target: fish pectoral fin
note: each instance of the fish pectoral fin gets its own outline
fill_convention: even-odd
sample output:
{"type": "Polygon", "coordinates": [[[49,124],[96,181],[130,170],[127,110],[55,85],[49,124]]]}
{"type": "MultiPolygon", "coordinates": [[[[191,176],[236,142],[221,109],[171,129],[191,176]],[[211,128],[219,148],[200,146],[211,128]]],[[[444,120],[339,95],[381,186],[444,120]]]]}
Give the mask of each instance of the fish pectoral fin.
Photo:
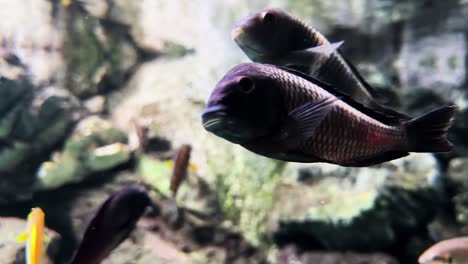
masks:
{"type": "Polygon", "coordinates": [[[27,232],[25,232],[23,233],[16,238],[16,241],[20,243],[21,243],[25,242],[28,238],[29,237],[29,233],[27,232]]]}
{"type": "Polygon", "coordinates": [[[316,53],[324,55],[327,57],[328,57],[333,53],[338,50],[338,49],[344,42],[345,41],[340,41],[338,42],[330,43],[314,47],[306,49],[306,51],[314,53],[316,53]]]}
{"type": "Polygon", "coordinates": [[[302,139],[312,137],[315,131],[315,130],[325,118],[332,108],[332,107],[337,100],[340,100],[336,97],[327,97],[322,99],[315,102],[309,102],[302,105],[289,112],[287,120],[284,127],[283,131],[285,131],[285,136],[291,138],[302,139]]]}

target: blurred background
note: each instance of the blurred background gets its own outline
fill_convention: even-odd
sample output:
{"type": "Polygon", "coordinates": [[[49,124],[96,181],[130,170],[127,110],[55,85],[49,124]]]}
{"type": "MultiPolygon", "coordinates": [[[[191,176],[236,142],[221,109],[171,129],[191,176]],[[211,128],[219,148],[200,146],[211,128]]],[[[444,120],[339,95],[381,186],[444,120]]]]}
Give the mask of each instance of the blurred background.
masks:
{"type": "Polygon", "coordinates": [[[47,263],[65,263],[76,248],[90,218],[109,194],[132,182],[138,182],[149,190],[158,209],[149,209],[130,236],[106,258],[105,263],[311,263],[322,264],[345,263],[413,263],[424,250],[439,240],[468,234],[468,86],[467,82],[468,48],[468,0],[335,0],[257,0],[253,1],[181,0],[83,0],[79,1],[33,0],[0,0],[0,172],[0,263],[24,263],[24,244],[15,243],[15,237],[25,230],[27,215],[32,207],[41,207],[46,215],[47,232],[52,238],[47,250],[47,263]],[[208,97],[215,85],[230,68],[249,60],[230,38],[230,32],[235,22],[265,7],[283,8],[306,21],[332,41],[345,41],[341,49],[356,66],[370,84],[388,96],[390,106],[413,116],[450,102],[457,103],[459,110],[449,136],[456,146],[456,151],[445,155],[417,154],[369,168],[346,168],[332,165],[284,163],[259,156],[206,132],[201,125],[200,116],[208,97]],[[182,144],[190,144],[192,168],[177,195],[178,215],[171,208],[169,184],[172,167],[168,163],[182,144]]]}

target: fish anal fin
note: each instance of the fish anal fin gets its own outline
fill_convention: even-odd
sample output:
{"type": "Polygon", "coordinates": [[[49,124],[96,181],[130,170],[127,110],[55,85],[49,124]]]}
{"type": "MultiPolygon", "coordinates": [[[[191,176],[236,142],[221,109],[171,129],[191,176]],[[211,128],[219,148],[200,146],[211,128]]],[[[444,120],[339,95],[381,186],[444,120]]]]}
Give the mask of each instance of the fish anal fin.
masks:
{"type": "Polygon", "coordinates": [[[404,151],[389,151],[374,156],[365,158],[357,159],[355,160],[342,163],[339,163],[339,165],[347,167],[365,167],[379,164],[385,162],[400,158],[409,155],[409,153],[404,151]]]}
{"type": "Polygon", "coordinates": [[[314,102],[309,102],[302,105],[294,109],[288,113],[288,117],[283,127],[283,136],[289,138],[296,138],[299,140],[304,140],[314,135],[315,130],[325,118],[332,108],[333,104],[339,99],[335,97],[327,97],[314,102]]]}
{"type": "Polygon", "coordinates": [[[29,233],[27,232],[25,232],[23,233],[16,238],[16,241],[20,243],[21,243],[25,242],[28,238],[29,237],[29,233]]]}

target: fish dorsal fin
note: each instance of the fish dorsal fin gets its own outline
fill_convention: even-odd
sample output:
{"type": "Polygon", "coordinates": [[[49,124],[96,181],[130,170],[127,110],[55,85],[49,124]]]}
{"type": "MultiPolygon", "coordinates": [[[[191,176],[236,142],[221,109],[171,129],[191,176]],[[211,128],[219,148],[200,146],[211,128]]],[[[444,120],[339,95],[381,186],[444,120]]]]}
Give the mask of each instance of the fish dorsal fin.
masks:
{"type": "Polygon", "coordinates": [[[339,98],[346,103],[361,112],[385,124],[390,125],[399,125],[404,122],[410,120],[411,118],[403,114],[393,110],[384,107],[377,104],[370,106],[366,106],[352,99],[350,96],[339,91],[329,84],[322,81],[313,77],[303,73],[286,67],[271,65],[272,66],[285,71],[302,78],[318,86],[339,98]]]}
{"type": "Polygon", "coordinates": [[[340,41],[338,42],[330,43],[318,46],[312,47],[305,50],[307,51],[321,54],[324,56],[328,57],[335,52],[338,52],[338,48],[344,43],[344,41],[340,41]]]}
{"type": "Polygon", "coordinates": [[[372,97],[374,99],[379,102],[385,102],[385,100],[382,95],[378,92],[370,85],[367,82],[358,71],[354,65],[338,50],[337,51],[337,52],[345,62],[350,69],[352,73],[369,93],[372,97]]]}

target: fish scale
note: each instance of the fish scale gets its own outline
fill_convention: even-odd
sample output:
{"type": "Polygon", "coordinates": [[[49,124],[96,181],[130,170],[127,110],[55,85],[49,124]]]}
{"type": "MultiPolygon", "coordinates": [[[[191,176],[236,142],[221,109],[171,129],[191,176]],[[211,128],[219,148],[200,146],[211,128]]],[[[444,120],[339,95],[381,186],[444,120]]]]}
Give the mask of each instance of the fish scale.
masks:
{"type": "MultiPolygon", "coordinates": [[[[311,137],[306,144],[302,144],[302,152],[310,152],[311,146],[314,153],[322,153],[320,157],[329,160],[338,160],[343,161],[352,159],[358,156],[369,156],[389,149],[402,144],[398,142],[404,139],[404,135],[398,127],[388,126],[366,116],[340,101],[336,101],[338,106],[332,108],[329,114],[318,128],[315,134],[327,135],[324,137],[311,137]],[[383,134],[380,138],[384,139],[389,138],[385,141],[380,141],[370,147],[365,144],[367,138],[375,137],[383,134]],[[355,118],[358,123],[362,124],[358,127],[349,126],[344,129],[335,129],[355,118]],[[346,146],[346,148],[354,150],[349,152],[339,151],[338,146],[346,146]],[[362,144],[353,147],[352,140],[362,142],[362,144]],[[395,133],[381,133],[386,130],[392,131],[395,133]],[[362,127],[367,128],[362,131],[362,127]],[[342,139],[346,139],[341,142],[342,139]]],[[[284,94],[287,99],[287,107],[290,111],[298,106],[305,101],[316,101],[327,96],[333,96],[322,89],[311,83],[285,72],[281,73],[275,71],[274,76],[280,76],[278,79],[283,83],[282,87],[286,87],[284,94]]]]}
{"type": "Polygon", "coordinates": [[[299,25],[300,33],[302,34],[297,34],[305,37],[303,39],[303,45],[296,48],[308,48],[314,46],[318,46],[322,45],[329,44],[328,40],[319,32],[318,31],[299,19],[295,17],[292,17],[292,21],[293,23],[297,23],[299,25]]]}
{"type": "Polygon", "coordinates": [[[320,32],[304,21],[280,9],[268,9],[258,12],[238,23],[233,32],[238,32],[233,36],[236,42],[253,61],[261,63],[268,63],[301,69],[302,71],[330,84],[356,100],[366,105],[377,107],[374,101],[373,95],[375,92],[364,80],[353,66],[344,58],[342,53],[336,49],[332,51],[330,55],[316,51],[312,52],[299,53],[316,47],[333,45],[320,32]],[[267,13],[275,20],[275,25],[271,27],[271,23],[265,23],[264,19],[267,13]],[[297,56],[296,52],[303,55],[297,56]]]}
{"type": "Polygon", "coordinates": [[[253,63],[245,63],[234,67],[218,83],[212,93],[202,116],[202,124],[208,131],[261,155],[286,161],[305,162],[325,162],[346,166],[370,166],[405,156],[412,152],[447,152],[453,149],[453,145],[446,138],[448,129],[452,123],[457,108],[453,105],[443,106],[421,116],[412,119],[398,112],[389,113],[376,110],[359,103],[328,84],[292,69],[272,65],[253,63]]]}

